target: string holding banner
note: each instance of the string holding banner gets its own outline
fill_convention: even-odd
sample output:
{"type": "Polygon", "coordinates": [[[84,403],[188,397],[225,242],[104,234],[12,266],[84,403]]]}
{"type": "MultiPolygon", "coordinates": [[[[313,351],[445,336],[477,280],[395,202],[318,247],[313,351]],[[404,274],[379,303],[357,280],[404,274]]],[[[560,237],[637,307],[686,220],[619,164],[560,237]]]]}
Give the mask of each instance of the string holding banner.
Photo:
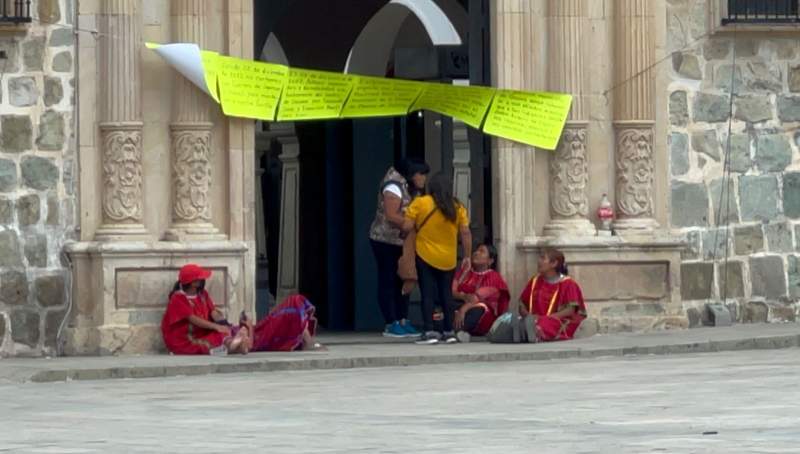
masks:
{"type": "Polygon", "coordinates": [[[572,98],[570,94],[506,90],[477,86],[466,86],[352,75],[296,68],[220,55],[215,52],[202,50],[195,44],[173,44],[163,45],[147,43],[147,47],[153,50],[218,103],[226,115],[268,121],[290,121],[397,116],[424,109],[453,117],[484,133],[553,151],[557,146],[571,106],[572,98]]]}

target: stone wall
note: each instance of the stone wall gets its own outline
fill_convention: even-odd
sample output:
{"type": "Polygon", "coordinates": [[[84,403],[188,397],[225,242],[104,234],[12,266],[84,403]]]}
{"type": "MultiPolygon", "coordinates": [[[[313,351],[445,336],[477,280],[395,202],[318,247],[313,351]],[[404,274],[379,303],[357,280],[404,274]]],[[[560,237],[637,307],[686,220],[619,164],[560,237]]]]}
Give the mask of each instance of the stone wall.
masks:
{"type": "Polygon", "coordinates": [[[737,321],[795,320],[800,298],[800,140],[800,41],[774,31],[740,31],[734,36],[726,32],[709,34],[708,15],[710,11],[705,0],[669,0],[667,4],[668,46],[673,53],[669,70],[669,143],[671,158],[671,226],[685,234],[690,246],[684,253],[681,271],[681,295],[693,326],[701,323],[703,303],[725,299],[737,321]],[[730,180],[727,184],[722,180],[727,145],[730,144],[730,180]],[[731,78],[734,82],[733,119],[729,134],[731,78]],[[727,253],[729,266],[724,265],[727,253]]]}
{"type": "Polygon", "coordinates": [[[75,157],[73,136],[74,92],[74,32],[72,26],[71,0],[38,0],[32,5],[33,24],[0,27],[0,49],[6,52],[6,60],[0,59],[0,355],[50,354],[55,351],[56,337],[67,310],[66,290],[68,277],[61,255],[64,242],[75,237],[75,157]]]}

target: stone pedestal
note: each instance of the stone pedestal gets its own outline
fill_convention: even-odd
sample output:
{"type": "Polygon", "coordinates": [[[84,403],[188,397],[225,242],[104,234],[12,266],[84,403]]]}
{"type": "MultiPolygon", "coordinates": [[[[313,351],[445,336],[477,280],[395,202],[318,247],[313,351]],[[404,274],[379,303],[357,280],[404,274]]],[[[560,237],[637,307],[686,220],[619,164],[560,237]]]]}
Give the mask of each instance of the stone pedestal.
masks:
{"type": "Polygon", "coordinates": [[[200,263],[214,272],[206,287],[218,307],[235,321],[242,310],[253,311],[246,303],[241,282],[244,278],[247,246],[240,242],[183,243],[163,242],[152,243],[114,242],[110,243],[84,242],[71,245],[66,250],[74,262],[73,305],[69,322],[64,331],[65,344],[64,353],[68,355],[104,355],[164,352],[160,326],[161,319],[180,267],[188,263],[200,263]]]}

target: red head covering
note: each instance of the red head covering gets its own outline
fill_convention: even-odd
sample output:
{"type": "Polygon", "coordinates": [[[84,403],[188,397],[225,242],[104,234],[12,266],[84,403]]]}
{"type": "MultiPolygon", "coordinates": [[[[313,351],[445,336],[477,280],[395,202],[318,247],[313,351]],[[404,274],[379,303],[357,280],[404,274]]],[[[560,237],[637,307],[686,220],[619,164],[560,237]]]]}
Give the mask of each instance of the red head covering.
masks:
{"type": "Polygon", "coordinates": [[[184,285],[193,282],[197,280],[206,280],[211,276],[212,272],[199,266],[195,264],[187,264],[180,269],[179,274],[179,282],[184,285]]]}

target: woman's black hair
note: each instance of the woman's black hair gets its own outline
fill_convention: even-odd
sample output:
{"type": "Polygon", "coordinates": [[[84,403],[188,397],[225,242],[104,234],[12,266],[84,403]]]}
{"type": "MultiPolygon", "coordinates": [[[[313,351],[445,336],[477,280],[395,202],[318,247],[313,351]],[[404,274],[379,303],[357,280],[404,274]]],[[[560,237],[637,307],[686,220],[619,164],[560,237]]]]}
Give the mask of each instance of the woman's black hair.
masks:
{"type": "MultiPolygon", "coordinates": [[[[185,284],[181,284],[180,281],[176,281],[169,295],[170,298],[172,295],[180,290],[185,291],[190,289],[192,284],[192,283],[185,284]]],[[[205,280],[203,280],[202,282],[201,280],[201,285],[199,290],[202,290],[204,288],[205,280]]]]}
{"type": "Polygon", "coordinates": [[[566,276],[569,274],[568,267],[565,260],[564,254],[560,250],[553,248],[546,248],[541,252],[551,261],[556,261],[558,264],[556,268],[556,271],[566,276]]]}
{"type": "Polygon", "coordinates": [[[483,246],[487,249],[489,256],[492,261],[492,265],[491,268],[496,268],[497,264],[498,253],[496,247],[489,243],[485,243],[481,245],[478,247],[483,246]]]}
{"type": "Polygon", "coordinates": [[[461,203],[453,196],[453,185],[451,179],[443,173],[439,172],[432,177],[428,184],[428,192],[433,198],[436,205],[445,217],[452,222],[456,222],[457,218],[457,206],[461,203]]]}
{"type": "Polygon", "coordinates": [[[395,168],[409,183],[413,176],[417,174],[426,175],[430,173],[430,166],[425,161],[414,158],[403,158],[396,163],[395,168]]]}

